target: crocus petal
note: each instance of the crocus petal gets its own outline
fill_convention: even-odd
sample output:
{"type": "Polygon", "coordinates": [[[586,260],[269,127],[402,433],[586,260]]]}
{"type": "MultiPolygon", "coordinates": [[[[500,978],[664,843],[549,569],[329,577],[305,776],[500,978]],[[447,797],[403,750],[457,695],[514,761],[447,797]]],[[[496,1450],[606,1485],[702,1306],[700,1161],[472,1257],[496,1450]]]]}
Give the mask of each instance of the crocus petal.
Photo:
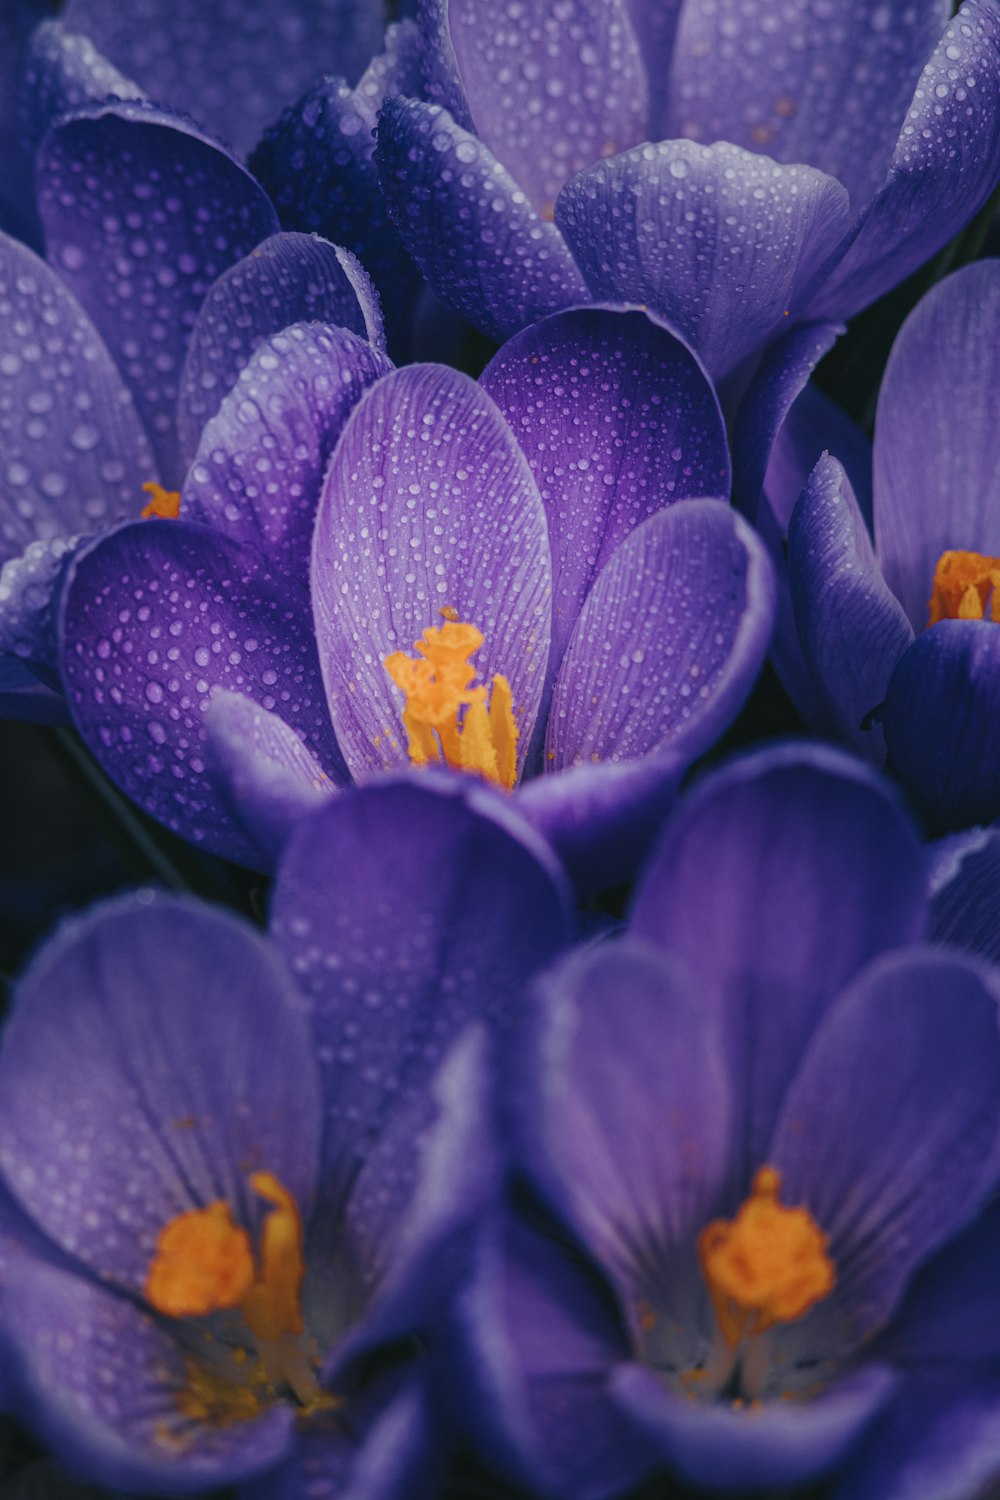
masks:
{"type": "Polygon", "coordinates": [[[626,0],[627,7],[638,42],[649,82],[648,137],[653,140],[660,140],[670,133],[666,127],[669,98],[670,63],[675,44],[677,26],[686,0],[626,0]]]}
{"type": "Polygon", "coordinates": [[[1000,634],[993,623],[945,619],[920,636],[901,658],[890,681],[882,716],[890,767],[935,832],[989,822],[1000,816],[1000,769],[994,751],[997,717],[1000,712],[1000,634]]]}
{"type": "Polygon", "coordinates": [[[287,328],[264,341],[249,360],[203,433],[182,493],[183,518],[204,523],[258,552],[275,572],[285,574],[300,587],[306,576],[312,533],[324,472],[348,415],[366,387],[392,368],[386,356],[348,329],[301,323],[287,328]]]}
{"type": "Polygon", "coordinates": [[[197,310],[210,284],[230,265],[278,229],[274,211],[260,187],[233,157],[183,120],[144,105],[123,103],[103,107],[55,126],[38,150],[39,202],[49,257],[96,325],[132,391],[154,447],[164,482],[170,486],[180,475],[174,419],[184,349],[197,310]]]}
{"type": "MultiPolygon", "coordinates": [[[[521,1167],[534,1174],[595,1255],[632,1299],[663,1290],[664,1270],[710,1217],[728,1170],[731,1126],[730,1099],[721,1034],[705,1015],[700,996],[681,966],[640,945],[624,943],[597,947],[561,967],[540,986],[541,1018],[529,1052],[518,1059],[517,1075],[530,1072],[527,1097],[514,1123],[521,1167]]],[[[676,1322],[673,1308],[663,1315],[676,1322]]]]}
{"type": "Polygon", "coordinates": [[[259,848],[262,869],[276,862],[295,821],[322,806],[336,787],[299,737],[280,717],[240,694],[220,690],[215,693],[205,712],[206,760],[214,784],[236,820],[259,848]]]}
{"type": "Polygon", "coordinates": [[[761,1161],[783,1093],[819,1017],[846,981],[880,951],[919,939],[925,923],[926,887],[916,836],[890,785],[851,757],[823,747],[790,745],[747,756],[702,782],[671,818],[639,888],[631,920],[631,932],[678,956],[692,972],[707,1008],[721,1006],[726,1016],[734,1075],[741,1098],[737,1110],[746,1168],[744,1184],[761,1161]]]}
{"type": "Polygon", "coordinates": [[[892,1324],[879,1340],[879,1346],[890,1358],[904,1362],[995,1360],[1000,1352],[1000,1280],[994,1275],[1000,1248],[1000,1207],[994,1202],[969,1228],[955,1238],[923,1268],[909,1288],[892,1324]]]}
{"type": "Polygon", "coordinates": [[[20,557],[10,558],[0,570],[0,652],[8,653],[29,664],[34,673],[55,688],[59,688],[57,625],[58,591],[71,559],[81,542],[79,537],[58,537],[31,543],[20,557]]]}
{"type": "Polygon", "coordinates": [[[646,77],[628,13],[621,0],[572,0],[557,11],[548,3],[522,5],[512,14],[483,0],[449,0],[447,11],[448,30],[476,134],[511,173],[540,212],[550,208],[566,179],[600,157],[618,153],[643,139],[647,112],[646,77]]]}
{"type": "Polygon", "coordinates": [[[116,1489],[186,1494],[241,1480],[279,1461],[292,1443],[294,1417],[290,1407],[279,1403],[255,1421],[224,1425],[194,1423],[182,1413],[178,1399],[188,1382],[183,1356],[170,1334],[129,1301],[81,1277],[32,1260],[12,1266],[8,1283],[9,1309],[4,1322],[13,1346],[17,1411],[68,1466],[116,1489]]]}
{"type": "Polygon", "coordinates": [[[19,111],[18,89],[23,73],[25,59],[35,27],[52,14],[47,0],[12,0],[4,6],[0,20],[0,157],[4,163],[4,170],[0,178],[0,229],[39,250],[42,238],[34,201],[34,165],[31,152],[26,148],[19,111]]]}
{"type": "Polygon", "coordinates": [[[929,935],[935,941],[962,948],[993,963],[1000,963],[1000,926],[996,915],[995,894],[1000,876],[1000,828],[973,830],[928,847],[932,899],[929,935]]]}
{"type": "Polygon", "coordinates": [[[373,387],[352,413],[328,468],[316,522],[311,575],[317,637],[331,714],[339,745],[356,780],[407,761],[400,695],[382,663],[397,648],[407,653],[426,628],[438,624],[441,608],[457,609],[457,619],[477,625],[485,639],[475,661],[481,682],[503,673],[510,684],[519,731],[518,762],[523,766],[541,699],[549,646],[551,574],[544,510],[525,458],[492,401],[473,381],[446,366],[418,365],[392,373],[373,387]]]}
{"type": "Polygon", "coordinates": [[[818,1398],[807,1402],[769,1403],[751,1412],[733,1409],[726,1402],[697,1404],[670,1396],[655,1373],[636,1364],[623,1365],[613,1378],[613,1392],[628,1415],[646,1429],[646,1438],[656,1441],[665,1461],[696,1486],[731,1493],[750,1493],[789,1488],[823,1477],[849,1451],[892,1396],[897,1381],[889,1367],[871,1363],[818,1398]]]}
{"type": "Polygon", "coordinates": [[[59,21],[46,21],[36,28],[26,59],[21,89],[21,116],[25,140],[35,148],[50,127],[64,116],[114,97],[118,99],[141,100],[146,97],[142,89],[112,66],[87,37],[68,31],[59,21]]]}
{"type": "Polygon", "coordinates": [[[278,112],[320,73],[334,68],[356,79],[381,42],[381,24],[378,9],[359,0],[292,0],[248,6],[240,0],[221,0],[207,7],[199,0],[141,0],[124,8],[112,0],[70,0],[64,11],[65,22],[90,36],[106,55],[156,97],[193,116],[246,153],[278,112]]]}
{"type": "Polygon", "coordinates": [[[766,0],[697,0],[682,7],[672,62],[669,126],[663,133],[707,142],[724,139],[752,151],[764,151],[781,162],[808,162],[839,180],[847,188],[855,215],[866,206],[882,183],[917,80],[950,15],[949,0],[925,0],[905,8],[872,7],[868,0],[851,0],[829,9],[794,0],[775,13],[766,0]]]}
{"type": "Polygon", "coordinates": [[[559,312],[510,339],[485,369],[479,380],[500,408],[525,453],[545,505],[553,564],[553,634],[548,677],[553,679],[591,583],[624,537],[643,519],[676,500],[694,496],[728,496],[730,477],[728,447],[717,399],[698,362],[675,336],[641,312],[595,308],[559,312]]]}
{"type": "Polygon", "coordinates": [[[863,520],[870,532],[872,524],[872,445],[870,440],[851,418],[812,381],[802,389],[787,412],[775,436],[768,460],[764,488],[769,506],[785,537],[792,511],[812,471],[825,451],[831,453],[845,470],[863,520]]]}
{"type": "Polygon", "coordinates": [[[647,305],[664,316],[691,346],[716,380],[724,378],[777,333],[787,316],[800,317],[803,297],[849,226],[847,194],[837,181],[806,165],[783,166],[723,141],[709,147],[676,140],[644,145],[582,171],[565,186],[556,202],[555,217],[595,297],[647,305]]]}
{"type": "Polygon", "coordinates": [[[407,249],[440,299],[498,342],[552,311],[590,300],[585,283],[557,228],[538,215],[517,183],[480,140],[459,126],[442,107],[400,97],[387,100],[380,116],[376,157],[383,194],[407,249]]]}
{"type": "Polygon", "coordinates": [[[717,738],[742,706],[763,662],[773,624],[773,576],[764,548],[752,530],[724,502],[692,499],[655,514],[631,532],[597,576],[566,651],[552,697],[545,746],[546,768],[634,759],[664,746],[682,750],[692,760],[717,738]]]}
{"type": "Polygon", "coordinates": [[[876,545],[885,575],[918,631],[925,626],[935,567],[944,550],[961,549],[994,555],[1000,551],[1000,468],[997,464],[997,432],[1000,427],[1000,261],[982,261],[966,267],[937,285],[915,308],[899,333],[887,365],[879,397],[874,455],[876,545]]]}
{"type": "Polygon", "coordinates": [[[1000,1123],[1000,988],[990,984],[988,973],[958,955],[927,948],[886,956],[865,972],[820,1022],[786,1096],[765,1159],[779,1168],[787,1202],[804,1205],[827,1236],[838,1279],[833,1293],[805,1322],[775,1331],[776,1351],[786,1337],[822,1356],[853,1351],[888,1320],[914,1270],[976,1214],[996,1172],[1000,1123]]]}
{"type": "Polygon", "coordinates": [[[328,720],[305,597],[276,582],[255,555],[209,529],[177,521],[148,521],[122,528],[77,557],[64,594],[61,624],[61,662],[68,699],[80,734],[116,782],[148,812],[185,837],[227,857],[252,864],[260,855],[235,825],[206,768],[203,714],[217,688],[243,693],[269,711],[277,709],[325,768],[332,771],[338,758],[328,720]]]}
{"type": "Polygon", "coordinates": [[[317,321],[340,326],[385,349],[377,297],[365,272],[353,256],[314,235],[279,234],[266,241],[221,276],[205,297],[192,333],[179,387],[178,428],[182,454],[187,462],[194,456],[204,425],[217,411],[253,352],[268,337],[296,322],[317,321]],[[361,288],[364,306],[356,288],[361,288]]]}
{"type": "Polygon", "coordinates": [[[3,718],[27,722],[67,725],[70,721],[64,698],[45,685],[16,658],[0,656],[0,714],[3,718]]]}
{"type": "Polygon", "coordinates": [[[529,976],[553,957],[567,936],[566,899],[556,865],[545,846],[500,799],[475,786],[471,779],[408,776],[355,792],[296,825],[280,869],[272,902],[272,933],[310,1003],[324,1081],[328,1156],[343,1181],[372,1146],[389,1112],[423,1090],[463,1021],[481,1017],[497,1025],[512,1024],[527,1004],[523,991],[529,976]]]}
{"type": "Polygon", "coordinates": [[[922,74],[893,153],[885,183],[854,230],[851,246],[809,308],[807,316],[848,318],[902,280],[950,240],[981,207],[995,187],[1000,169],[1000,8],[997,0],[967,0],[951,21],[922,74]]]}
{"type": "Polygon", "coordinates": [[[307,1216],[317,1167],[321,1110],[310,1039],[292,983],[272,949],[252,929],[219,911],[147,892],[106,906],[67,926],[49,943],[19,985],[0,1056],[0,1163],[13,1194],[56,1243],[103,1278],[141,1295],[160,1231],[174,1215],[225,1198],[251,1227],[259,1216],[246,1174],[259,1168],[276,1174],[307,1216]],[[67,1163],[71,1188],[66,1173],[52,1171],[55,1162],[67,1163]],[[220,1079],[228,1105],[219,1108],[220,1079]]]}
{"type": "Polygon", "coordinates": [[[8,501],[0,512],[0,559],[18,555],[33,541],[91,531],[139,513],[143,483],[156,475],[151,451],[127,389],[91,321],[57,276],[27,248],[0,234],[0,443],[4,455],[3,484],[8,501]]]}
{"type": "Polygon", "coordinates": [[[829,705],[839,736],[879,764],[885,753],[880,730],[872,732],[870,714],[884,702],[891,674],[914,634],[899,603],[886,584],[874,556],[869,535],[845,471],[836,459],[826,454],[815,467],[792,515],[788,538],[789,575],[798,636],[807,663],[829,705]]]}

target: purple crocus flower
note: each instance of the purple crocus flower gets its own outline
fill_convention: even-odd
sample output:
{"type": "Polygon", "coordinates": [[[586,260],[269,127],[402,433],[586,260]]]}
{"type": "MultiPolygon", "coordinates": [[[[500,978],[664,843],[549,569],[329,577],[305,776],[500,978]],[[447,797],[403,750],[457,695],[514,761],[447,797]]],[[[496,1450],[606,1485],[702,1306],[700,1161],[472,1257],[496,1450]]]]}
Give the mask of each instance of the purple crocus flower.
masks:
{"type": "Polygon", "coordinates": [[[914,1382],[933,1375],[933,1333],[952,1361],[951,1386],[940,1382],[935,1445],[962,1469],[963,1426],[985,1353],[997,1368],[998,1324],[972,1330],[965,1299],[980,1307],[997,1296],[993,1266],[970,1285],[933,1257],[970,1223],[995,1190],[1000,1162],[1000,986],[995,975],[960,953],[921,945],[928,901],[917,839],[890,786],[859,762],[820,746],[783,746],[744,758],[705,780],[671,817],[638,889],[625,938],[574,956],[537,985],[538,1025],[511,1054],[505,1097],[519,1172],[551,1216],[547,1229],[509,1212],[492,1216],[458,1311],[463,1376],[480,1441],[518,1479],[570,1500],[608,1496],[656,1470],[672,1469],[701,1490],[770,1492],[851,1471],[851,1484],[833,1493],[891,1496],[911,1461],[903,1440],[914,1382]],[[937,1328],[914,1276],[930,1266],[937,1328]]]}
{"type": "Polygon", "coordinates": [[[406,780],[369,789],[326,809],[296,832],[276,884],[269,941],[223,912],[147,892],[114,902],[67,926],[40,954],[19,986],[0,1052],[4,1398],[79,1473],[116,1488],[184,1494],[282,1467],[272,1492],[292,1496],[361,1493],[386,1500],[429,1490],[436,1421],[428,1378],[436,1325],[446,1296],[461,1277],[464,1229],[493,1179],[493,1151],[483,1113],[483,1035],[458,1036],[469,1020],[496,1029],[521,1024],[527,978],[565,944],[567,901],[554,860],[533,832],[469,783],[406,780]]]}
{"type": "Polygon", "coordinates": [[[834,730],[877,758],[882,745],[867,728],[877,709],[892,768],[929,822],[938,829],[991,821],[1000,814],[1000,776],[990,747],[1000,691],[1000,639],[995,628],[994,581],[1000,579],[997,463],[1000,414],[997,343],[1000,332],[1000,262],[972,264],[941,283],[925,297],[902,327],[887,365],[877,411],[872,477],[873,543],[845,467],[831,454],[819,460],[796,506],[789,527],[789,570],[798,633],[807,668],[834,730]]]}
{"type": "MultiPolygon", "coordinates": [[[[125,527],[77,559],[67,586],[62,620],[63,670],[77,727],[111,775],[153,815],[209,848],[255,865],[272,861],[293,818],[338,787],[408,765],[407,700],[385,665],[435,628],[473,627],[484,639],[466,678],[477,677],[476,699],[498,675],[510,686],[513,757],[503,777],[478,760],[470,767],[505,785],[534,775],[517,799],[586,881],[628,875],[683,768],[719,734],[744,700],[766,649],[773,609],[770,569],[758,539],[720,498],[729,483],[727,453],[717,403],[699,365],[677,340],[642,313],[591,308],[560,314],[511,342],[485,372],[481,386],[443,366],[415,366],[384,376],[359,401],[324,472],[321,456],[302,463],[295,432],[256,431],[238,420],[239,388],[224,408],[183,493],[213,530],[179,521],[125,527]],[[315,629],[305,617],[301,584],[272,567],[279,543],[290,561],[305,555],[315,508],[310,570],[315,629]],[[264,455],[275,485],[258,500],[241,483],[264,455]]],[[[431,729],[440,742],[464,725],[471,703],[453,696],[448,724],[431,729]]],[[[322,414],[330,391],[312,393],[310,411],[322,414]]]]}
{"type": "Polygon", "coordinates": [[[795,363],[803,339],[831,343],[839,323],[891,288],[949,239],[986,200],[1000,173],[1000,8],[995,0],[969,0],[951,20],[947,0],[872,6],[864,0],[826,8],[795,0],[776,15],[767,0],[691,0],[665,6],[636,0],[580,0],[570,8],[527,4],[513,15],[477,0],[427,0],[422,10],[427,98],[389,98],[381,113],[377,154],[385,197],[404,241],[439,296],[494,337],[504,337],[546,312],[590,296],[649,306],[671,322],[701,357],[714,378],[741,387],[763,349],[799,324],[785,357],[795,363]]]}

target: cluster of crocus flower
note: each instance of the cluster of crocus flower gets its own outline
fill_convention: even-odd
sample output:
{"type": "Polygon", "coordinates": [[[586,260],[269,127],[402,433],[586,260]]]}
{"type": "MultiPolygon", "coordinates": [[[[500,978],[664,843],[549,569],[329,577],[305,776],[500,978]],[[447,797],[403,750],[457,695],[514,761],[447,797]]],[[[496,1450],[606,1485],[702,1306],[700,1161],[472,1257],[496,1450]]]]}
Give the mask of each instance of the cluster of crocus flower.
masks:
{"type": "Polygon", "coordinates": [[[372,1],[12,0],[0,26],[0,131],[11,165],[0,191],[0,711],[54,729],[149,850],[190,845],[190,862],[153,868],[202,875],[236,910],[143,885],[74,915],[24,964],[0,1031],[0,1408],[83,1484],[151,1496],[234,1489],[241,1500],[422,1500],[470,1494],[600,1500],[688,1494],[827,1494],[833,1500],[977,1500],[1000,1476],[1000,904],[1000,828],[998,270],[968,229],[1000,182],[1000,0],[782,0],[425,0],[389,18],[372,1]]]}

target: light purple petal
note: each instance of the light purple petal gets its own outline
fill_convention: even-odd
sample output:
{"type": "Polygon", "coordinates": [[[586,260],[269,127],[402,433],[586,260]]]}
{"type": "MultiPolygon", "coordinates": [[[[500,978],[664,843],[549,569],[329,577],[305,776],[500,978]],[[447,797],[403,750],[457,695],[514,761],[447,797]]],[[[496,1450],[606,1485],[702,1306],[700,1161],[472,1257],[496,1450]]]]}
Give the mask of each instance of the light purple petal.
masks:
{"type": "Polygon", "coordinates": [[[70,0],[64,12],[65,23],[88,34],[115,64],[140,82],[152,96],[192,115],[246,154],[268,123],[323,71],[337,71],[356,79],[381,42],[381,17],[378,8],[361,0],[271,0],[251,5],[233,0],[136,0],[123,7],[115,0],[70,0]]]}
{"type": "Polygon", "coordinates": [[[932,940],[962,948],[968,952],[978,954],[993,964],[1000,964],[1000,916],[996,903],[996,892],[1000,874],[1000,828],[976,829],[935,846],[928,846],[932,895],[930,935],[932,940]]]}
{"type": "Polygon", "coordinates": [[[730,472],[727,441],[717,399],[697,360],[670,332],[639,311],[593,308],[559,312],[510,339],[487,366],[479,380],[503,413],[526,455],[545,505],[553,564],[553,634],[548,677],[553,679],[592,582],[622,540],[642,520],[676,500],[694,496],[728,496],[730,472]]]}
{"type": "Polygon", "coordinates": [[[552,697],[545,743],[546,770],[601,761],[623,762],[669,746],[695,759],[723,731],[742,705],[764,660],[773,622],[773,575],[764,549],[753,531],[724,502],[692,499],[655,514],[630,533],[598,575],[566,651],[552,697]]]}
{"type": "Polygon", "coordinates": [[[18,555],[33,541],[88,532],[140,513],[144,500],[141,484],[155,477],[154,460],[129,393],[90,319],[56,275],[26,247],[0,234],[0,444],[4,462],[0,477],[7,502],[0,512],[0,559],[18,555]]]}
{"type": "Polygon", "coordinates": [[[1000,261],[982,261],[966,267],[937,285],[914,309],[898,334],[883,378],[877,414],[874,459],[876,549],[887,580],[918,631],[926,625],[935,567],[943,551],[957,549],[1000,555],[1000,466],[997,462],[997,434],[1000,427],[1000,261]]]}
{"type": "Polygon", "coordinates": [[[262,868],[276,863],[295,821],[322,806],[337,787],[299,737],[278,715],[266,711],[250,698],[219,689],[211,699],[205,713],[207,767],[217,791],[249,838],[259,847],[262,868]]]}
{"type": "Polygon", "coordinates": [[[70,561],[82,540],[77,537],[56,538],[31,543],[21,556],[8,559],[0,569],[0,652],[8,653],[29,665],[32,671],[55,688],[59,687],[57,616],[59,590],[70,561]]]}
{"type": "Polygon", "coordinates": [[[663,315],[700,357],[715,380],[724,378],[775,336],[787,318],[802,319],[804,296],[849,227],[847,195],[838,182],[809,166],[783,166],[722,141],[709,147],[678,140],[643,145],[581,172],[566,185],[557,200],[555,218],[595,297],[642,304],[663,315]]]}
{"type": "Polygon", "coordinates": [[[474,132],[519,183],[539,212],[549,211],[566,179],[601,157],[621,152],[646,137],[646,77],[627,10],[621,0],[570,0],[556,9],[548,0],[529,0],[512,13],[484,0],[448,0],[447,25],[462,85],[470,108],[474,132]]]}
{"type": "Polygon", "coordinates": [[[216,688],[248,695],[265,709],[278,711],[326,769],[334,769],[337,754],[326,711],[305,595],[277,583],[254,555],[220,534],[180,521],[147,521],[117,531],[78,557],[65,592],[61,625],[62,670],[74,718],[82,737],[115,781],[151,814],[188,839],[224,856],[253,864],[259,853],[238,829],[217,791],[206,766],[204,713],[216,688]]]}
{"type": "Polygon", "coordinates": [[[950,17],[950,0],[921,0],[911,5],[872,5],[869,0],[841,0],[836,6],[820,7],[803,0],[784,0],[778,8],[768,0],[691,0],[682,7],[673,56],[669,124],[662,134],[686,136],[705,143],[723,139],[783,162],[807,162],[836,178],[849,190],[854,215],[864,208],[881,185],[920,72],[950,17]]]}
{"type": "Polygon", "coordinates": [[[39,148],[39,203],[49,258],[99,329],[131,390],[157,456],[162,478],[169,486],[180,477],[174,413],[184,352],[198,307],[212,282],[229,266],[278,229],[274,211],[261,188],[232,156],[183,120],[140,104],[109,105],[56,126],[39,148]]]}
{"type": "Polygon", "coordinates": [[[967,0],[950,23],[921,76],[894,151],[885,182],[853,233],[852,243],[830,279],[810,305],[807,316],[847,318],[896,285],[956,235],[987,200],[1000,175],[1000,3],[996,0],[967,0]]]}
{"type": "Polygon", "coordinates": [[[770,508],[785,537],[793,508],[808,478],[824,451],[831,453],[845,469],[866,526],[870,529],[872,522],[872,443],[860,427],[814,383],[810,382],[796,397],[775,437],[768,461],[764,487],[770,508]]]}
{"type": "Polygon", "coordinates": [[[788,1092],[764,1158],[781,1171],[783,1198],[804,1205],[827,1236],[838,1279],[831,1295],[800,1325],[775,1332],[822,1355],[848,1353],[886,1323],[915,1269],[976,1214],[995,1175],[1000,1114],[1000,992],[983,971],[960,956],[925,948],[888,956],[864,973],[821,1021],[788,1092]]]}
{"type": "Polygon", "coordinates": [[[439,625],[441,608],[456,608],[459,620],[475,624],[486,638],[475,660],[481,682],[501,672],[510,683],[519,735],[519,764],[522,768],[540,704],[549,648],[551,575],[544,511],[531,472],[506,423],[488,396],[466,376],[442,366],[420,365],[392,373],[372,388],[353,411],[327,472],[314,535],[312,585],[317,638],[330,709],[339,745],[356,780],[407,761],[402,698],[382,664],[396,649],[409,653],[426,628],[439,625]]]}
{"type": "Polygon", "coordinates": [[[147,98],[142,89],[112,66],[87,37],[67,30],[59,21],[47,20],[36,28],[25,63],[21,87],[21,117],[24,140],[35,148],[50,127],[62,117],[110,98],[141,100],[147,98]]]}
{"type": "Polygon", "coordinates": [[[647,139],[659,140],[670,134],[666,126],[667,114],[670,101],[670,64],[675,44],[677,27],[686,0],[625,0],[639,45],[649,84],[649,99],[647,139]]]}
{"type": "Polygon", "coordinates": [[[296,826],[280,868],[272,903],[272,933],[309,1002],[318,1042],[327,1112],[327,1156],[341,1176],[370,1151],[391,1112],[426,1092],[429,1080],[465,1021],[481,1018],[503,1029],[525,1013],[527,979],[556,955],[568,937],[567,901],[558,867],[546,847],[501,799],[477,787],[471,778],[406,776],[352,793],[296,826]]]}
{"type": "Polygon", "coordinates": [[[204,300],[191,335],[180,383],[177,427],[183,457],[189,462],[195,453],[205,424],[217,411],[251,356],[265,339],[294,323],[316,321],[341,326],[385,351],[377,297],[365,272],[353,256],[314,235],[280,234],[265,241],[218,279],[204,300]],[[355,287],[359,287],[365,299],[364,307],[355,287]]]}
{"type": "Polygon", "coordinates": [[[219,911],[147,892],[105,906],[63,928],[20,981],[0,1056],[0,1161],[7,1182],[20,1203],[57,1244],[107,1281],[141,1296],[160,1230],[177,1214],[224,1198],[248,1227],[258,1222],[260,1211],[247,1174],[260,1169],[277,1175],[307,1217],[318,1163],[321,1108],[310,1037],[296,992],[276,953],[252,928],[219,911]]]}
{"type": "Polygon", "coordinates": [[[914,635],[899,603],[886,584],[875,558],[868,532],[846,473],[838,461],[827,453],[816,466],[792,514],[788,538],[789,575],[797,629],[805,660],[830,708],[840,737],[878,764],[885,758],[881,731],[873,727],[870,716],[883,703],[894,668],[914,635]]]}
{"type": "Polygon", "coordinates": [[[481,141],[460,127],[441,107],[398,97],[387,101],[380,116],[376,157],[382,191],[403,242],[440,299],[498,342],[552,311],[589,300],[587,287],[558,229],[538,215],[521,188],[481,141]]]}
{"type": "Polygon", "coordinates": [[[182,492],[183,518],[203,523],[258,552],[275,572],[287,575],[298,588],[305,582],[316,509],[327,464],[348,416],[366,387],[393,367],[384,354],[347,329],[304,323],[283,329],[258,347],[205,429],[182,492]]]}
{"type": "Polygon", "coordinates": [[[747,1166],[743,1183],[760,1164],[782,1096],[817,1020],[846,981],[877,953],[922,937],[926,908],[926,883],[916,836],[889,783],[853,758],[823,747],[786,745],[741,758],[703,782],[670,819],[638,889],[629,930],[680,958],[694,975],[706,1007],[723,1007],[731,1040],[732,1064],[740,1093],[740,1140],[747,1166]]]}

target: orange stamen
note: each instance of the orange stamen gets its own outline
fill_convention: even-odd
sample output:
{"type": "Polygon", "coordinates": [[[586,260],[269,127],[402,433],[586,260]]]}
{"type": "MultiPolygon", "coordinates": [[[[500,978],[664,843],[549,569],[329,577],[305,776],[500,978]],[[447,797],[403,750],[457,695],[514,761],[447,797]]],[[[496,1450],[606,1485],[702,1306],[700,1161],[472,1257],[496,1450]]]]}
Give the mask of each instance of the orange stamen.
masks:
{"type": "Polygon", "coordinates": [[[992,621],[1000,621],[1000,559],[968,551],[944,551],[936,566],[929,608],[929,625],[933,625],[944,619],[985,619],[988,603],[992,621]]]}
{"type": "Polygon", "coordinates": [[[147,1299],[154,1308],[171,1317],[198,1317],[217,1310],[239,1306],[254,1281],[254,1267],[249,1235],[233,1223],[228,1204],[219,1200],[204,1208],[180,1214],[169,1222],[160,1232],[145,1288],[147,1299]]]}

